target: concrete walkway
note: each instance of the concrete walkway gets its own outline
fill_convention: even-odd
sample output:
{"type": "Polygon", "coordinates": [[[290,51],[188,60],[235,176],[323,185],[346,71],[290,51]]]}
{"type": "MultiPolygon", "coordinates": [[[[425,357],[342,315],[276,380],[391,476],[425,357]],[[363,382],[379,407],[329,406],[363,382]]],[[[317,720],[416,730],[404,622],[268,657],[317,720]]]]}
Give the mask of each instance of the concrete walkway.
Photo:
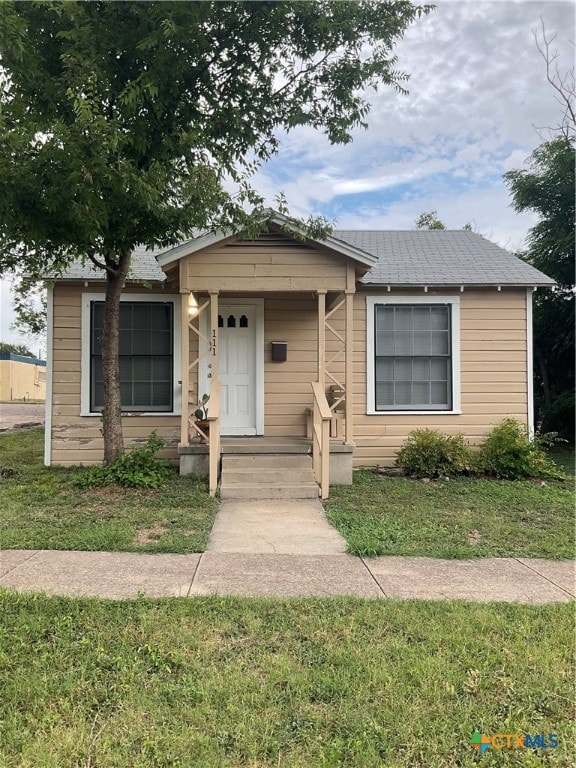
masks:
{"type": "Polygon", "coordinates": [[[207,549],[211,552],[256,554],[263,553],[313,555],[333,555],[346,553],[346,543],[342,536],[329,524],[323,507],[318,499],[296,499],[234,500],[221,500],[210,536],[207,549]]]}
{"type": "Polygon", "coordinates": [[[234,595],[282,597],[354,595],[367,598],[438,599],[459,598],[478,601],[499,601],[527,603],[566,602],[575,598],[575,561],[554,561],[514,558],[443,561],[429,558],[387,557],[364,559],[344,554],[297,554],[216,552],[187,555],[15,550],[5,550],[0,553],[0,588],[75,596],[97,596],[116,599],[136,597],[140,594],[156,597],[165,596],[234,595]]]}

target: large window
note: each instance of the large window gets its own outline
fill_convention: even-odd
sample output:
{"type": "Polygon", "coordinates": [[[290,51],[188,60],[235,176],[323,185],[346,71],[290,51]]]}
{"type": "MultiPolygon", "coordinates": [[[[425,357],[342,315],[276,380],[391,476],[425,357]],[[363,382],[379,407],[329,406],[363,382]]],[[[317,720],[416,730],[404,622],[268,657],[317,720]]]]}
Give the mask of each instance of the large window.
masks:
{"type": "Polygon", "coordinates": [[[373,413],[390,412],[405,412],[456,411],[459,407],[459,396],[457,382],[459,359],[457,325],[458,299],[451,297],[443,300],[438,297],[410,299],[403,297],[399,299],[370,297],[367,302],[368,314],[368,411],[373,413]]]}
{"type": "MultiPolygon", "coordinates": [[[[174,408],[174,308],[173,302],[143,301],[122,301],[120,308],[119,357],[121,398],[122,410],[148,412],[172,412],[174,408]]],[[[90,412],[96,412],[102,409],[104,401],[102,362],[102,342],[104,319],[104,301],[90,301],[90,412]]]]}

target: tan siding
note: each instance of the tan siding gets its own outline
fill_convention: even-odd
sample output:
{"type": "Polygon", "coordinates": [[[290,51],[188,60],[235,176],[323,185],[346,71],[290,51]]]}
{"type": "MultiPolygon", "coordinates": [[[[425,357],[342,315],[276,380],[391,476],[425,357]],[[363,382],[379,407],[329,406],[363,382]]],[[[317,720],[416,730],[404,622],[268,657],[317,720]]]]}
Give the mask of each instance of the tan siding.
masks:
{"type": "MultiPolygon", "coordinates": [[[[103,456],[103,443],[100,431],[101,425],[100,416],[80,417],[81,369],[81,294],[85,292],[101,292],[104,286],[96,284],[85,285],[57,284],[54,289],[54,343],[53,362],[51,463],[65,465],[101,463],[103,456]]],[[[128,416],[123,418],[123,428],[126,445],[145,440],[155,428],[168,445],[164,455],[173,459],[176,455],[180,420],[178,416],[160,416],[128,416]]],[[[129,286],[125,292],[145,293],[143,286],[129,286]]]]}
{"type": "MultiPolygon", "coordinates": [[[[491,427],[509,415],[527,423],[526,301],[524,289],[498,291],[491,289],[463,291],[460,295],[461,343],[461,415],[401,415],[387,414],[372,416],[366,415],[366,338],[366,293],[355,296],[355,445],[355,466],[384,465],[393,464],[396,453],[412,430],[428,426],[452,435],[460,433],[472,444],[477,444],[491,427]]],[[[430,295],[442,293],[434,291],[430,295]]]]}
{"type": "Polygon", "coordinates": [[[269,235],[254,241],[238,241],[234,239],[222,242],[203,251],[186,257],[184,269],[186,284],[196,291],[212,290],[258,292],[281,291],[298,291],[319,289],[328,290],[343,290],[346,280],[346,259],[334,254],[279,235],[269,235]]]}

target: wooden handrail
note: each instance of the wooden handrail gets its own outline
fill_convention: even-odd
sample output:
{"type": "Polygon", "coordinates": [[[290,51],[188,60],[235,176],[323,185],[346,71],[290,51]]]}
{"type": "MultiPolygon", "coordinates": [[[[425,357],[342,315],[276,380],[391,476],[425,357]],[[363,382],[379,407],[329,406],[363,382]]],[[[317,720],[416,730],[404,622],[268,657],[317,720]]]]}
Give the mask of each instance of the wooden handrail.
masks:
{"type": "Polygon", "coordinates": [[[207,418],[210,423],[209,438],[209,491],[211,496],[215,495],[217,490],[219,475],[220,451],[220,403],[221,385],[218,380],[212,379],[210,395],[208,406],[207,418]]]}
{"type": "Polygon", "coordinates": [[[320,494],[322,499],[328,498],[329,492],[329,470],[330,448],[330,423],[333,415],[328,404],[324,390],[320,382],[312,381],[311,385],[313,393],[313,408],[312,443],[314,476],[320,487],[320,494]]]}

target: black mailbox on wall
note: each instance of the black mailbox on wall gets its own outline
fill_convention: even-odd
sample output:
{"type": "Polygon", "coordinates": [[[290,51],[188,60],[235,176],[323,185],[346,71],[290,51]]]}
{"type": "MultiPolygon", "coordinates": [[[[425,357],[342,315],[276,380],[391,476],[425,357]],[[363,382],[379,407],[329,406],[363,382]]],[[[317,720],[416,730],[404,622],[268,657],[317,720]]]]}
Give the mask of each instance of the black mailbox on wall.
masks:
{"type": "Polygon", "coordinates": [[[271,360],[278,362],[285,362],[287,359],[287,342],[276,342],[272,341],[271,344],[271,360]]]}

